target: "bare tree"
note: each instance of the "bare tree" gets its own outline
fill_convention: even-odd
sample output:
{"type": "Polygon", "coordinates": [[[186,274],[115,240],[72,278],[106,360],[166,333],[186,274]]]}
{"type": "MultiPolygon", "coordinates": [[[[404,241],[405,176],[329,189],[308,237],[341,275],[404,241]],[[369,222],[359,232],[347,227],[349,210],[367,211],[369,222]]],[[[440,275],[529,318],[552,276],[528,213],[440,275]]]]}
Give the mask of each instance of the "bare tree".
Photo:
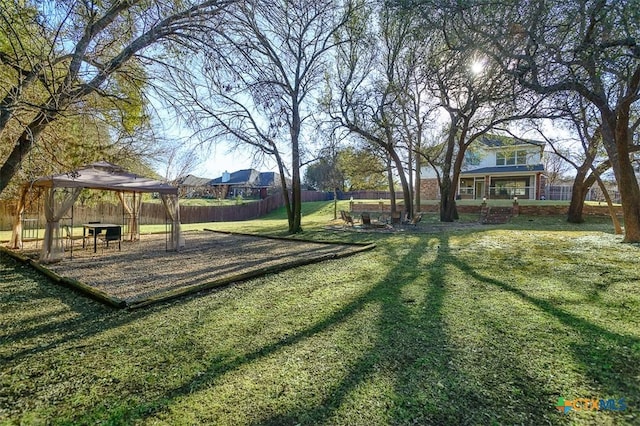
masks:
{"type": "MultiPolygon", "coordinates": [[[[572,223],[584,223],[583,210],[586,197],[593,184],[597,183],[607,201],[616,233],[622,233],[621,227],[616,216],[608,190],[600,177],[612,167],[603,147],[602,127],[597,110],[582,97],[575,96],[555,96],[556,108],[561,112],[569,130],[574,134],[580,148],[577,151],[563,148],[563,143],[557,139],[546,137],[542,131],[538,130],[540,136],[544,138],[552,150],[551,154],[563,164],[572,167],[576,171],[572,187],[572,195],[568,211],[568,221],[572,223]]],[[[630,153],[640,150],[640,146],[629,146],[630,153]]]]}
{"type": "Polygon", "coordinates": [[[338,50],[333,84],[338,95],[330,94],[324,102],[334,122],[373,145],[383,149],[387,157],[392,211],[396,211],[394,184],[391,166],[395,168],[399,178],[403,193],[404,207],[409,218],[413,215],[413,190],[404,165],[402,149],[406,149],[401,131],[401,110],[402,102],[408,102],[405,97],[407,78],[406,71],[403,67],[411,46],[410,41],[416,28],[409,15],[396,15],[388,9],[376,10],[371,7],[361,9],[353,16],[341,35],[346,41],[338,50]]]}
{"type": "Polygon", "coordinates": [[[316,93],[327,68],[329,52],[334,48],[336,42],[335,33],[345,22],[349,7],[329,0],[310,2],[300,0],[292,1],[280,1],[248,0],[229,8],[220,31],[213,31],[208,34],[212,48],[201,50],[202,55],[189,66],[190,75],[172,73],[182,97],[181,107],[191,115],[190,122],[197,128],[202,139],[212,143],[225,140],[237,143],[238,149],[248,149],[274,159],[278,165],[283,183],[287,174],[291,174],[291,188],[283,187],[289,223],[289,233],[301,232],[301,181],[300,170],[311,142],[310,133],[316,93]],[[288,153],[291,160],[285,160],[288,153]]]}
{"type": "Polygon", "coordinates": [[[571,157],[571,151],[563,148],[556,148],[557,154],[554,149],[550,150],[545,150],[543,157],[544,168],[547,179],[546,181],[548,185],[559,185],[572,169],[572,165],[565,159],[571,157]]]}
{"type": "Polygon", "coordinates": [[[466,153],[472,143],[489,132],[525,118],[547,114],[540,109],[541,98],[523,90],[518,90],[512,77],[505,73],[501,72],[500,65],[481,53],[475,46],[456,34],[452,17],[442,9],[426,20],[429,49],[424,52],[423,76],[432,94],[438,101],[438,105],[448,118],[441,141],[436,141],[439,149],[421,152],[430,165],[440,164],[438,179],[441,194],[440,219],[447,222],[456,220],[458,216],[456,205],[457,186],[466,153]],[[436,151],[443,157],[439,159],[431,157],[436,151]]]}
{"type": "MultiPolygon", "coordinates": [[[[421,172],[423,157],[423,147],[425,143],[425,137],[428,131],[432,130],[435,106],[433,98],[428,89],[428,85],[421,72],[421,63],[423,56],[424,41],[415,36],[405,60],[399,64],[398,74],[403,76],[404,82],[401,86],[403,89],[399,98],[400,127],[399,132],[405,142],[408,152],[407,162],[409,171],[414,170],[413,188],[414,198],[414,208],[417,213],[421,211],[421,172]]],[[[409,181],[411,182],[411,175],[409,181]]]]}
{"type": "Polygon", "coordinates": [[[104,3],[70,1],[48,2],[3,2],[4,7],[0,11],[0,28],[3,40],[0,51],[0,67],[3,83],[0,93],[0,135],[11,127],[20,129],[10,141],[12,147],[3,159],[0,169],[0,193],[5,189],[45,130],[66,112],[96,97],[126,106],[132,92],[139,92],[146,81],[145,66],[149,61],[149,47],[165,41],[168,45],[197,37],[198,31],[214,23],[222,9],[234,0],[184,1],[157,1],[130,0],[104,3]]]}

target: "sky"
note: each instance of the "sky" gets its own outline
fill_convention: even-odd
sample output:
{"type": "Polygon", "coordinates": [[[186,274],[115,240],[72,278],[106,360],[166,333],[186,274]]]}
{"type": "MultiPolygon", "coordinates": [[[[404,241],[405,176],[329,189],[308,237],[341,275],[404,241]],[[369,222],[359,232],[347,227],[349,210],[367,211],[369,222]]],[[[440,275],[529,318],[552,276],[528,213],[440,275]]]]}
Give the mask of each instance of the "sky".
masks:
{"type": "Polygon", "coordinates": [[[274,171],[278,168],[274,165],[264,164],[254,164],[249,153],[233,152],[235,153],[228,153],[225,147],[220,146],[212,149],[208,156],[193,170],[190,173],[196,176],[214,179],[221,176],[224,171],[232,172],[243,169],[254,168],[261,172],[274,171]]]}
{"type": "MultiPolygon", "coordinates": [[[[197,142],[192,135],[192,131],[188,129],[177,120],[171,117],[169,111],[163,106],[162,102],[153,96],[148,96],[153,105],[153,115],[154,127],[159,138],[171,143],[178,141],[183,141],[184,152],[196,157],[193,167],[187,169],[185,174],[189,174],[199,177],[214,179],[221,176],[224,171],[232,172],[243,169],[254,168],[261,172],[272,171],[277,171],[277,166],[274,161],[255,164],[252,154],[249,148],[237,150],[230,152],[228,145],[223,141],[211,145],[210,149],[196,149],[195,153],[190,152],[189,147],[197,142]]],[[[152,167],[163,177],[167,175],[167,159],[158,162],[152,167]]],[[[170,180],[176,178],[176,173],[172,171],[169,175],[170,180]]]]}

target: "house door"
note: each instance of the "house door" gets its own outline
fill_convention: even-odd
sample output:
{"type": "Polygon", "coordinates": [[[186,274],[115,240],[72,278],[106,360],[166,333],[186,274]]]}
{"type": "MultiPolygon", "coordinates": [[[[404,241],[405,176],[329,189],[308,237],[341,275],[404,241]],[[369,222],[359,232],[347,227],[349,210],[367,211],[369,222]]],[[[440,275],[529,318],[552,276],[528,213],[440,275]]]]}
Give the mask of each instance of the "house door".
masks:
{"type": "Polygon", "coordinates": [[[485,195],[485,185],[484,178],[481,180],[476,180],[475,185],[475,199],[482,199],[485,195]]]}

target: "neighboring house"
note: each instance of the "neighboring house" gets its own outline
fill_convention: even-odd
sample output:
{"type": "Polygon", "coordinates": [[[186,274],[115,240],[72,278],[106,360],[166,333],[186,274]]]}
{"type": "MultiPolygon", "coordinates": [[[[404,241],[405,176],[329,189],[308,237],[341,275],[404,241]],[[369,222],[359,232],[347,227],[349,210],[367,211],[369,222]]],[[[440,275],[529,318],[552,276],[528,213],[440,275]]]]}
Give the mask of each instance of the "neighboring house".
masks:
{"type": "Polygon", "coordinates": [[[178,193],[180,198],[199,198],[210,197],[214,195],[213,188],[209,186],[210,179],[208,178],[197,177],[189,174],[189,175],[176,179],[172,184],[178,187],[178,193]]]}
{"type": "MultiPolygon", "coordinates": [[[[512,199],[516,196],[520,199],[540,199],[544,194],[544,168],[542,161],[544,142],[511,138],[493,135],[487,135],[473,144],[467,152],[458,183],[458,199],[512,199]]],[[[424,199],[439,199],[439,189],[435,173],[432,169],[426,167],[421,170],[421,194],[424,199]]]]}
{"type": "Polygon", "coordinates": [[[239,196],[247,198],[252,197],[258,197],[263,198],[281,187],[280,174],[273,172],[259,172],[254,169],[239,170],[231,173],[226,171],[219,177],[210,181],[208,185],[214,188],[215,195],[220,198],[233,198],[239,196]]]}

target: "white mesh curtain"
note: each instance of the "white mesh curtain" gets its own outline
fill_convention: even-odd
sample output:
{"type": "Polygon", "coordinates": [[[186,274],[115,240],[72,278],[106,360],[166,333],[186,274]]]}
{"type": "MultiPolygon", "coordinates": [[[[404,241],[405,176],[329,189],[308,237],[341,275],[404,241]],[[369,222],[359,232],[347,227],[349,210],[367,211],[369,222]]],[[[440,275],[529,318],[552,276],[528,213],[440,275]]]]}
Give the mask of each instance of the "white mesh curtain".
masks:
{"type": "Polygon", "coordinates": [[[172,228],[170,237],[169,242],[170,247],[178,251],[180,247],[180,216],[179,203],[177,195],[161,194],[161,198],[168,216],[172,223],[172,228]]]}
{"type": "Polygon", "coordinates": [[[129,194],[122,192],[118,192],[118,195],[128,216],[128,230],[129,228],[128,237],[129,241],[138,241],[140,237],[139,220],[142,197],[140,193],[133,192],[129,194]]]}
{"type": "Polygon", "coordinates": [[[46,225],[42,250],[40,256],[40,263],[50,263],[62,260],[64,253],[64,242],[60,235],[60,231],[59,222],[66,212],[71,208],[81,192],[82,188],[69,188],[57,192],[60,196],[59,203],[56,203],[56,188],[50,188],[46,191],[45,198],[44,212],[47,221],[46,225]]]}
{"type": "Polygon", "coordinates": [[[10,248],[17,249],[21,249],[23,245],[22,236],[22,219],[25,207],[27,195],[31,187],[26,186],[22,188],[20,196],[16,210],[16,215],[14,220],[13,229],[12,235],[10,243],[10,248]]]}

